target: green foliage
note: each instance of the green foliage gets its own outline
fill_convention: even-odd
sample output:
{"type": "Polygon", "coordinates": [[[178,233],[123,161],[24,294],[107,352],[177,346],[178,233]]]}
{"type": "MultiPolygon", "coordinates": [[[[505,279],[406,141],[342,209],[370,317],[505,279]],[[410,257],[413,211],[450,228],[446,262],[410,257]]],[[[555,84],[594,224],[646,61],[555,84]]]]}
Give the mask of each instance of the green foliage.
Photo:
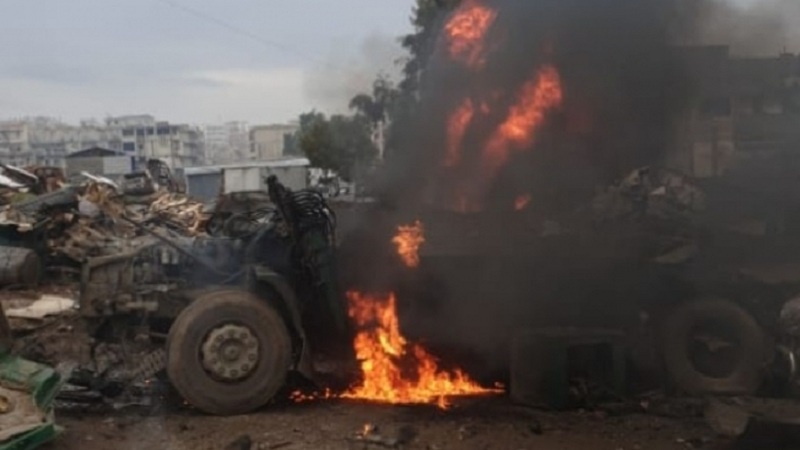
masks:
{"type": "Polygon", "coordinates": [[[411,21],[414,28],[414,33],[404,36],[401,40],[402,46],[408,51],[409,55],[404,66],[404,78],[400,84],[400,88],[404,93],[412,95],[418,91],[426,67],[435,48],[445,15],[460,4],[461,0],[417,0],[416,5],[413,10],[411,21]]]}
{"type": "Polygon", "coordinates": [[[362,115],[349,116],[335,115],[328,117],[321,113],[313,111],[300,115],[300,129],[297,134],[296,140],[300,149],[309,159],[312,166],[335,171],[344,179],[348,181],[352,180],[357,172],[372,163],[377,155],[378,151],[371,138],[371,124],[368,118],[362,115]]]}
{"type": "Polygon", "coordinates": [[[315,167],[333,170],[346,180],[352,179],[360,169],[366,168],[374,162],[378,151],[371,138],[377,132],[384,132],[387,140],[386,152],[390,153],[399,146],[396,140],[399,133],[393,133],[393,129],[402,126],[414,113],[416,107],[419,87],[429,60],[435,48],[441,26],[447,12],[459,4],[461,0],[417,0],[410,19],[414,28],[413,33],[402,38],[401,43],[408,52],[408,57],[404,60],[403,78],[397,86],[381,73],[373,83],[371,92],[357,95],[350,101],[349,108],[354,112],[352,116],[335,115],[328,117],[319,112],[314,111],[300,115],[300,130],[288,147],[305,154],[315,167]]]}
{"type": "Polygon", "coordinates": [[[382,128],[386,139],[386,156],[389,160],[400,146],[403,133],[399,131],[415,116],[418,105],[419,89],[425,76],[425,70],[436,47],[440,32],[448,12],[455,8],[462,0],[418,0],[412,12],[411,22],[414,32],[401,38],[401,43],[408,53],[403,65],[403,78],[396,86],[383,75],[379,75],[373,84],[371,93],[358,95],[351,100],[350,108],[360,115],[367,117],[375,130],[382,128]]]}
{"type": "Polygon", "coordinates": [[[390,80],[385,75],[381,74],[373,83],[371,94],[360,94],[355,96],[350,102],[349,108],[355,111],[357,115],[363,116],[376,128],[390,119],[391,114],[391,110],[399,94],[390,80]]]}

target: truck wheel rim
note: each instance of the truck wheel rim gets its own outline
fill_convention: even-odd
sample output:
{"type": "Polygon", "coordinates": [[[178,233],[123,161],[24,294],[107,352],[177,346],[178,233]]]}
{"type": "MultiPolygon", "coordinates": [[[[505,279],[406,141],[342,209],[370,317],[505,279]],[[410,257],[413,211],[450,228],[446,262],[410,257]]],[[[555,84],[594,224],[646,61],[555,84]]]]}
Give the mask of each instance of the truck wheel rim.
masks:
{"type": "Polygon", "coordinates": [[[259,356],[259,342],[249,327],[236,324],[224,324],[213,329],[209,332],[202,345],[201,352],[201,359],[204,369],[215,378],[229,382],[239,381],[248,377],[254,372],[258,364],[259,356]]]}

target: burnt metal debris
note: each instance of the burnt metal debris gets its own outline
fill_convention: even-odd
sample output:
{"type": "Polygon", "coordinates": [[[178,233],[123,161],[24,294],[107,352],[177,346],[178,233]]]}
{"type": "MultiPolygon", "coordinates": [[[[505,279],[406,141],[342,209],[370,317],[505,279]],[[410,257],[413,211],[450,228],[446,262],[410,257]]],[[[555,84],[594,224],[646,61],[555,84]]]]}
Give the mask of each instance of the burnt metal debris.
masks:
{"type": "MultiPolygon", "coordinates": [[[[214,207],[194,201],[176,189],[177,183],[127,180],[120,183],[87,174],[82,181],[8,203],[0,211],[0,282],[6,286],[33,285],[56,274],[67,275],[79,286],[76,310],[69,312],[69,320],[79,320],[87,338],[79,357],[44,351],[43,338],[27,329],[23,348],[38,360],[73,359],[79,364],[61,398],[73,404],[140,405],[164,374],[190,404],[213,415],[248,412],[267,403],[284,383],[289,369],[314,379],[310,351],[340,350],[348,332],[336,267],[336,216],[318,192],[289,190],[274,177],[267,180],[268,192],[235,194],[219,198],[214,207]]],[[[800,280],[773,280],[775,273],[762,259],[739,258],[713,274],[736,273],[738,295],[728,299],[695,297],[673,302],[664,319],[674,333],[661,337],[666,369],[678,391],[699,394],[753,394],[769,376],[794,386],[797,373],[797,301],[788,302],[800,280]],[[728,375],[709,374],[690,365],[689,347],[711,362],[733,347],[744,351],[728,375]],[[732,332],[718,336],[700,325],[720,322],[732,332]]],[[[700,183],[679,173],[655,168],[640,168],[598,194],[592,202],[576,214],[584,218],[544,217],[544,226],[525,229],[518,236],[549,248],[576,235],[587,235],[586,224],[599,236],[632,239],[646,233],[648,245],[635,255],[644,264],[675,274],[692,267],[697,273],[720,256],[709,257],[709,240],[741,239],[739,223],[714,221],[714,200],[700,183]]],[[[577,404],[593,405],[608,398],[621,403],[624,385],[626,341],[618,330],[608,330],[602,339],[585,341],[588,328],[570,330],[569,339],[545,345],[563,362],[526,372],[516,363],[530,359],[524,351],[513,353],[511,396],[519,401],[561,407],[577,404]],[[593,347],[607,346],[611,371],[601,383],[573,378],[565,358],[579,347],[593,347]]],[[[465,255],[470,244],[456,226],[446,228],[449,236],[435,235],[443,228],[432,224],[422,258],[444,254],[465,255]],[[449,241],[461,247],[447,248],[449,241]]],[[[479,257],[498,250],[491,234],[479,234],[479,257]]],[[[507,254],[536,248],[517,239],[507,254]]],[[[694,285],[701,294],[704,280],[681,280],[694,285]]],[[[56,321],[58,330],[72,329],[73,325],[56,321]]],[[[543,332],[534,325],[515,331],[543,332]]],[[[510,220],[504,235],[517,232],[510,220]]],[[[763,244],[756,234],[754,247],[763,244]]]]}
{"type": "Polygon", "coordinates": [[[11,330],[1,304],[0,305],[0,449],[32,449],[54,439],[60,430],[55,424],[53,406],[55,398],[69,374],[64,371],[60,372],[48,366],[24,359],[12,354],[12,342],[11,330]]]}
{"type": "MultiPolygon", "coordinates": [[[[65,274],[79,285],[77,316],[89,337],[72,381],[71,401],[130,403],[132,394],[146,388],[165,368],[172,383],[189,402],[207,412],[221,414],[245,412],[266,404],[282,385],[288,371],[292,369],[312,378],[310,346],[315,335],[307,333],[306,320],[315,320],[314,332],[341,337],[346,331],[345,311],[336,281],[333,253],[335,242],[335,216],[321,195],[312,191],[291,191],[273,177],[268,180],[269,189],[256,207],[232,208],[233,200],[222,197],[218,203],[225,208],[211,209],[179,192],[167,173],[151,179],[148,171],[145,183],[133,183],[134,176],[120,184],[85,173],[82,183],[65,185],[54,191],[3,206],[0,215],[0,255],[6,263],[0,266],[0,284],[33,286],[41,279],[30,274],[65,274]],[[188,364],[197,353],[204,355],[197,368],[188,364]]],[[[35,333],[26,340],[28,350],[42,348],[35,333]]]]}

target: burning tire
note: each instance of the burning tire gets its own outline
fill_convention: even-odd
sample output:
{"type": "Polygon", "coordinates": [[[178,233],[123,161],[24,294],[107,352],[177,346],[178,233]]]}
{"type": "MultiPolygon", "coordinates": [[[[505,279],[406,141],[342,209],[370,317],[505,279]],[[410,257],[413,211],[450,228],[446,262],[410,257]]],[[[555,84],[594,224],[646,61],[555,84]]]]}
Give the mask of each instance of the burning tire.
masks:
{"type": "Polygon", "coordinates": [[[662,332],[662,349],[667,371],[675,387],[690,394],[752,394],[762,385],[764,367],[769,359],[768,340],[762,328],[746,310],[732,302],[720,299],[708,299],[690,302],[679,306],[666,318],[662,332]]]}
{"type": "Polygon", "coordinates": [[[172,384],[190,404],[207,413],[219,415],[231,415],[249,412],[266,404],[283,385],[291,363],[290,337],[281,316],[264,301],[247,292],[235,290],[221,290],[204,294],[183,310],[171,327],[167,343],[167,371],[172,384]]]}

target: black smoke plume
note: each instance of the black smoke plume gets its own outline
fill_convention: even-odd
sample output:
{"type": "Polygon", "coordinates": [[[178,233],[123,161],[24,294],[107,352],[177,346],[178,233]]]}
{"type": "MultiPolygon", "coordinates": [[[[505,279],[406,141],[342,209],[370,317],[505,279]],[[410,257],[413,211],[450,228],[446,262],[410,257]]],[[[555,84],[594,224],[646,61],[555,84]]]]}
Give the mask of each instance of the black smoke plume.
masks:
{"type": "MultiPolygon", "coordinates": [[[[478,351],[488,362],[505,362],[509,334],[521,327],[548,325],[630,326],[639,322],[637,299],[677,295],[642,272],[637,255],[648,242],[619,244],[611,239],[587,240],[572,234],[544,241],[526,240],[525,236],[539,237],[563,217],[589,203],[597,190],[640,166],[661,164],[675,144],[676,126],[698,104],[697,80],[693,79],[680,45],[700,43],[718,4],[703,0],[473,0],[497,11],[497,17],[487,36],[485,64],[478,70],[468,68],[449,57],[442,34],[428,44],[434,53],[423,73],[413,113],[393,124],[392,131],[397,147],[387,165],[385,192],[394,212],[369,218],[367,236],[381,236],[360,247],[370,253],[367,278],[375,284],[397,281],[408,319],[401,322],[413,332],[431,339],[478,351]],[[469,215],[442,212],[457,209],[442,192],[479,183],[481,150],[517,99],[520,87],[548,63],[558,70],[563,88],[563,105],[550,111],[529,148],[513,153],[511,158],[481,191],[482,212],[469,215]],[[403,274],[403,270],[388,271],[392,248],[386,248],[394,226],[422,218],[428,232],[420,270],[403,274]],[[468,97],[493,99],[491,111],[468,127],[462,146],[463,163],[457,168],[444,168],[448,116],[468,97]],[[529,194],[537,221],[528,223],[511,217],[514,199],[521,194],[529,194]],[[385,249],[384,257],[377,257],[377,249],[385,249]]],[[[442,29],[454,12],[448,12],[439,21],[442,29]]]]}

